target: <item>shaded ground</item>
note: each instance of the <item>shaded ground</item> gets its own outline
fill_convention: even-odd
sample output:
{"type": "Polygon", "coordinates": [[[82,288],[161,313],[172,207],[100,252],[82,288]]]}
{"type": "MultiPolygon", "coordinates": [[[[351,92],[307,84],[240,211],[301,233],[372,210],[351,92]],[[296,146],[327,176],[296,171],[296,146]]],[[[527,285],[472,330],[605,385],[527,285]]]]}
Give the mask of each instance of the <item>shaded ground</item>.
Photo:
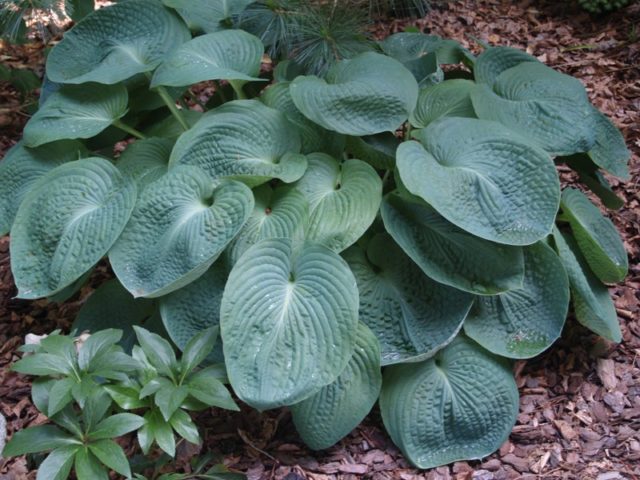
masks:
{"type": "MultiPolygon", "coordinates": [[[[637,189],[640,173],[640,3],[603,19],[580,13],[567,1],[453,1],[417,24],[435,34],[458,39],[470,47],[471,36],[490,43],[520,47],[559,70],[576,76],[586,84],[591,100],[621,128],[634,155],[631,164],[632,180],[624,184],[614,181],[617,193],[626,199],[626,207],[610,215],[624,237],[630,257],[630,273],[625,283],[612,288],[625,340],[619,345],[608,344],[569,320],[562,340],[541,357],[515,365],[521,397],[520,414],[510,439],[496,453],[480,461],[458,463],[423,473],[409,467],[383,430],[376,410],[349,436],[333,448],[318,453],[308,451],[296,436],[289,414],[285,409],[261,414],[248,410],[238,414],[214,411],[198,419],[206,433],[206,449],[219,453],[229,467],[248,473],[249,478],[324,479],[450,479],[565,478],[609,480],[619,478],[640,479],[640,257],[640,200],[637,189]]],[[[9,270],[8,239],[0,239],[0,411],[7,417],[10,431],[46,421],[30,404],[28,379],[8,371],[8,365],[17,358],[15,350],[27,332],[43,333],[68,326],[82,301],[78,300],[62,305],[11,300],[15,292],[9,270]]],[[[16,111],[17,99],[15,92],[0,83],[0,155],[17,140],[26,117],[16,111]]],[[[0,462],[0,480],[36,478],[23,458],[0,462]]],[[[34,51],[0,49],[0,59],[16,66],[34,63],[34,51]]],[[[399,30],[406,22],[395,22],[379,27],[387,33],[399,30]]],[[[182,467],[189,452],[183,452],[176,462],[182,467]]],[[[563,180],[571,184],[573,177],[563,171],[563,180]]],[[[84,290],[79,298],[84,298],[91,289],[84,290]]]]}

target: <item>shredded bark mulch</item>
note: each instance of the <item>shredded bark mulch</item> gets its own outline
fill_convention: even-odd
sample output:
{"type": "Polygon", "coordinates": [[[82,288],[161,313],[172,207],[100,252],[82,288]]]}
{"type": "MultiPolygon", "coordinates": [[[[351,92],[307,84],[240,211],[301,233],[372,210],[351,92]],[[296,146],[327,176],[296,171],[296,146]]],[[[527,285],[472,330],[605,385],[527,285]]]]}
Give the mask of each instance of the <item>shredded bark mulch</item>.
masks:
{"type": "MultiPolygon", "coordinates": [[[[438,480],[547,479],[588,479],[607,480],[640,478],[640,200],[637,187],[640,180],[640,6],[638,2],[608,16],[589,16],[568,0],[481,1],[463,0],[439,4],[426,18],[416,21],[393,21],[377,25],[375,34],[380,36],[402,30],[409,22],[434,34],[457,39],[476,52],[475,38],[493,45],[510,45],[524,49],[544,62],[583,81],[594,103],[621,128],[633,155],[631,163],[632,180],[624,183],[611,179],[617,194],[626,199],[625,208],[608,214],[621,233],[630,257],[630,271],[625,283],[611,287],[623,333],[623,342],[615,346],[593,335],[569,318],[562,339],[545,353],[529,361],[516,363],[515,370],[521,397],[519,418],[508,441],[494,454],[482,460],[458,463],[424,472],[411,467],[385,433],[376,409],[355,431],[333,448],[319,452],[309,451],[297,437],[287,409],[259,413],[247,408],[240,413],[212,410],[197,417],[206,439],[201,452],[213,451],[229,468],[246,473],[249,479],[420,479],[438,480]]],[[[57,328],[67,329],[91,287],[85,289],[71,301],[62,305],[14,300],[15,290],[9,268],[8,238],[0,239],[0,412],[6,417],[9,433],[48,421],[34,409],[30,399],[30,379],[7,370],[18,357],[16,351],[27,333],[45,334],[57,328]]],[[[28,116],[20,110],[20,99],[15,89],[0,83],[0,156],[20,138],[20,132],[28,116]]],[[[14,67],[28,67],[42,72],[42,45],[16,48],[0,44],[0,60],[14,67]]],[[[0,460],[0,480],[35,479],[35,467],[22,458],[0,460]]],[[[188,469],[188,458],[197,451],[182,445],[172,468],[188,469]]],[[[560,169],[564,184],[575,182],[575,177],[567,170],[560,169]]],[[[106,268],[100,268],[91,284],[108,275],[106,268]]],[[[133,440],[126,445],[133,452],[133,440]]]]}

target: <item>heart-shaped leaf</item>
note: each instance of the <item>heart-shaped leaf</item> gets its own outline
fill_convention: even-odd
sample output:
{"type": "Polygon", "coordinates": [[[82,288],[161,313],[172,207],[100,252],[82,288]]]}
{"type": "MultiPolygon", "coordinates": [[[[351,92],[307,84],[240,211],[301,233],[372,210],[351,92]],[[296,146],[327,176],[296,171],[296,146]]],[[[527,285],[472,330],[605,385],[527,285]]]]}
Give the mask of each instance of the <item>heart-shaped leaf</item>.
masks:
{"type": "Polygon", "coordinates": [[[315,152],[324,152],[331,155],[340,156],[344,150],[344,146],[345,140],[343,135],[325,129],[314,123],[303,115],[294,104],[289,89],[290,82],[279,82],[272,85],[265,89],[260,98],[267,106],[283,112],[288,121],[297,127],[300,134],[301,142],[301,149],[302,153],[307,154],[315,152]]]}
{"type": "Polygon", "coordinates": [[[482,120],[450,117],[440,119],[414,135],[421,142],[405,142],[398,147],[397,166],[403,183],[410,192],[421,197],[448,220],[463,229],[487,240],[512,245],[528,245],[546,237],[552,229],[560,201],[560,186],[554,163],[543,150],[499,124],[482,120]]]}
{"type": "Polygon", "coordinates": [[[470,52],[463,48],[457,41],[449,39],[443,39],[438,36],[412,32],[401,32],[389,36],[384,40],[379,42],[384,53],[404,63],[410,62],[426,56],[432,53],[436,54],[438,64],[455,64],[460,63],[464,59],[470,56],[470,52]]]}
{"type": "MultiPolygon", "coordinates": [[[[211,327],[218,326],[220,321],[220,304],[228,273],[225,262],[219,260],[202,276],[188,285],[161,298],[160,303],[160,311],[165,328],[171,340],[183,351],[191,339],[197,334],[211,327]]],[[[213,351],[207,358],[210,363],[224,362],[221,343],[218,341],[213,351]]]]}
{"type": "Polygon", "coordinates": [[[453,339],[460,329],[473,301],[473,295],[440,284],[430,279],[400,248],[387,233],[376,235],[370,242],[366,251],[355,245],[343,254],[356,278],[360,295],[360,319],[373,331],[380,343],[382,365],[424,360],[453,339]]]}
{"type": "Polygon", "coordinates": [[[581,253],[576,241],[573,237],[564,234],[554,228],[553,237],[556,249],[569,277],[573,304],[577,320],[588,329],[609,340],[617,343],[621,341],[622,337],[615,307],[608,290],[591,271],[587,262],[581,253]]]}
{"type": "Polygon", "coordinates": [[[623,137],[621,133],[615,126],[610,119],[600,112],[595,107],[592,110],[596,120],[596,138],[595,143],[588,153],[594,163],[610,173],[627,181],[630,177],[628,164],[631,154],[627,148],[623,137]]]}
{"type": "Polygon", "coordinates": [[[478,297],[474,306],[464,324],[465,333],[485,348],[498,355],[513,358],[530,358],[547,349],[561,334],[567,314],[569,302],[569,282],[563,266],[555,252],[543,242],[524,248],[525,268],[524,287],[494,296],[478,297]]]}
{"type": "Polygon", "coordinates": [[[178,48],[158,67],[152,79],[151,88],[159,85],[176,86],[185,86],[208,80],[240,80],[247,81],[256,80],[259,73],[264,47],[258,38],[241,30],[228,30],[197,37],[183,44],[178,48]]]}
{"type": "Polygon", "coordinates": [[[381,134],[359,137],[347,137],[346,148],[349,153],[354,157],[367,162],[375,168],[386,170],[389,169],[394,169],[396,152],[400,142],[398,138],[392,133],[386,132],[381,134]]]}
{"type": "Polygon", "coordinates": [[[121,155],[118,161],[117,166],[124,174],[133,178],[140,192],[148,185],[159,179],[167,172],[168,168],[169,157],[174,143],[172,140],[165,138],[151,138],[137,141],[127,147],[121,155]]]}
{"type": "Polygon", "coordinates": [[[423,128],[435,120],[441,117],[465,117],[474,118],[476,117],[471,100],[470,94],[475,87],[475,82],[464,79],[452,79],[436,85],[421,89],[416,108],[410,118],[411,123],[414,127],[423,128]]]}
{"type": "Polygon", "coordinates": [[[534,62],[538,63],[538,60],[534,57],[521,50],[509,47],[501,47],[492,47],[488,48],[478,56],[473,67],[474,80],[478,83],[483,83],[492,87],[497,78],[502,72],[525,62],[534,62]]]}
{"type": "Polygon", "coordinates": [[[163,3],[167,6],[175,8],[192,30],[201,30],[207,33],[215,32],[232,27],[234,17],[242,12],[254,0],[163,0],[163,3]]]}
{"type": "Polygon", "coordinates": [[[224,344],[224,353],[230,381],[237,395],[248,404],[261,410],[297,403],[309,397],[337,378],[344,369],[354,350],[358,319],[358,293],[355,279],[345,261],[326,247],[309,244],[294,251],[293,242],[288,239],[272,239],[259,242],[247,251],[234,266],[226,286],[221,307],[221,331],[224,344]]]}
{"type": "Polygon", "coordinates": [[[377,400],[382,384],[382,377],[380,367],[380,348],[375,335],[364,324],[358,323],[355,350],[345,369],[335,381],[324,387],[320,391],[298,404],[291,406],[292,418],[297,431],[307,446],[315,450],[325,449],[335,444],[353,430],[369,412],[377,400]]]}
{"type": "Polygon", "coordinates": [[[212,179],[227,178],[239,179],[253,187],[265,182],[272,178],[277,178],[287,183],[293,182],[301,177],[307,166],[306,158],[298,153],[301,146],[299,136],[282,113],[266,106],[255,100],[242,100],[230,102],[208,113],[192,128],[179,138],[171,154],[170,166],[183,165],[194,165],[203,169],[212,179]]]}
{"type": "Polygon", "coordinates": [[[65,86],[51,95],[47,102],[35,113],[25,127],[24,132],[24,141],[27,146],[34,147],[57,140],[68,139],[89,138],[97,135],[126,114],[128,97],[126,88],[122,85],[109,86],[90,84],[78,86],[65,86]]]}
{"type": "Polygon", "coordinates": [[[524,269],[522,248],[497,244],[477,237],[462,230],[449,222],[436,212],[433,208],[417,199],[404,198],[395,193],[390,193],[382,202],[381,213],[387,230],[404,251],[428,276],[437,281],[464,291],[481,295],[490,295],[521,287],[523,283],[524,269]]]}
{"type": "Polygon", "coordinates": [[[628,258],[620,236],[612,222],[601,214],[598,208],[580,191],[572,188],[566,188],[562,194],[562,211],[567,216],[576,240],[586,260],[593,271],[600,280],[605,283],[615,283],[623,280],[628,270],[628,258]]]}
{"type": "Polygon", "coordinates": [[[245,251],[260,240],[276,238],[288,238],[294,240],[299,240],[304,237],[304,229],[308,222],[309,216],[309,205],[302,193],[295,189],[282,186],[274,190],[268,185],[263,185],[254,189],[255,206],[251,215],[240,232],[230,245],[227,251],[231,266],[235,264],[245,251]]]}
{"type": "Polygon", "coordinates": [[[20,204],[35,182],[46,173],[58,166],[66,162],[79,159],[87,154],[87,150],[81,143],[74,141],[62,141],[38,148],[28,148],[21,141],[9,150],[0,164],[0,189],[3,193],[0,199],[0,236],[5,235],[9,232],[20,204]]]}
{"type": "Polygon", "coordinates": [[[192,282],[206,271],[243,226],[253,207],[253,197],[250,190],[240,182],[224,181],[216,185],[197,167],[180,167],[172,170],[165,176],[147,187],[141,194],[130,221],[121,237],[110,252],[110,260],[114,271],[125,287],[136,297],[157,297],[178,289],[192,282]]]}
{"type": "Polygon", "coordinates": [[[516,420],[519,404],[518,391],[509,364],[490,354],[466,337],[459,337],[432,358],[419,364],[406,364],[389,367],[385,372],[380,400],[380,408],[385,426],[392,439],[410,461],[419,468],[427,469],[461,460],[480,459],[495,451],[507,438],[516,420]]]}
{"type": "Polygon", "coordinates": [[[86,17],[67,33],[48,55],[46,69],[49,79],[55,82],[77,84],[91,82],[114,84],[140,73],[152,71],[162,62],[168,53],[191,38],[187,26],[159,2],[152,0],[130,0],[97,10],[86,17]]]}
{"type": "Polygon", "coordinates": [[[89,158],[63,164],[43,176],[33,187],[19,208],[12,230],[11,255],[11,267],[19,292],[18,297],[30,299],[51,296],[74,282],[97,263],[107,252],[122,232],[132,212],[136,198],[136,187],[132,180],[124,176],[107,160],[96,158],[89,158]]]}
{"type": "Polygon", "coordinates": [[[499,122],[535,142],[553,155],[567,155],[590,150],[595,143],[596,121],[584,87],[580,81],[570,76],[558,72],[538,62],[523,62],[502,72],[492,85],[479,84],[471,95],[475,112],[479,118],[499,122]]]}
{"type": "Polygon", "coordinates": [[[307,118],[329,130],[351,135],[368,135],[388,131],[393,132],[406,120],[415,107],[418,94],[418,85],[412,74],[398,61],[386,56],[368,51],[350,60],[340,61],[329,71],[324,79],[313,76],[300,76],[290,84],[290,89],[292,98],[296,106],[307,118]]]}
{"type": "Polygon", "coordinates": [[[303,193],[310,206],[309,223],[306,230],[306,238],[311,241],[323,244],[336,252],[340,252],[357,241],[373,222],[380,204],[382,192],[382,183],[376,171],[365,162],[353,159],[340,163],[331,157],[320,152],[307,156],[309,166],[303,177],[295,184],[296,188],[303,193]]]}

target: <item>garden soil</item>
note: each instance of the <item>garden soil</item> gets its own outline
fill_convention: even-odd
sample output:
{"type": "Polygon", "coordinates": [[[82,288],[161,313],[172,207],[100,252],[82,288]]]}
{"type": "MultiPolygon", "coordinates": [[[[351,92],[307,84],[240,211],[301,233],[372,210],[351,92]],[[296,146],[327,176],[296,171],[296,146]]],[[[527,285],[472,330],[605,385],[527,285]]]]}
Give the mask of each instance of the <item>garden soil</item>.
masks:
{"type": "MultiPolygon", "coordinates": [[[[172,469],[189,469],[188,458],[197,453],[214,452],[229,469],[246,473],[249,479],[402,479],[456,480],[527,479],[640,479],[640,199],[638,195],[640,171],[640,2],[608,16],[591,16],[582,12],[571,0],[477,1],[465,0],[437,4],[427,18],[410,22],[395,20],[375,24],[374,34],[381,37],[403,29],[408,23],[444,37],[455,38],[476,52],[475,38],[493,45],[508,45],[521,48],[556,69],[577,77],[585,84],[592,101],[620,127],[633,154],[631,162],[632,179],[624,184],[612,178],[616,193],[627,201],[621,211],[607,212],[622,234],[630,257],[630,271],[625,283],[611,287],[623,333],[623,343],[616,345],[605,342],[569,319],[562,340],[536,359],[515,364],[515,373],[521,396],[519,417],[511,435],[495,454],[482,459],[424,471],[413,469],[391,442],[375,409],[354,432],[329,450],[310,452],[297,437],[287,409],[258,413],[247,408],[237,414],[213,409],[197,419],[206,437],[202,449],[181,445],[172,469]]],[[[10,268],[8,237],[0,240],[0,413],[6,417],[9,432],[46,422],[30,402],[30,378],[9,371],[9,366],[21,355],[16,351],[27,333],[44,334],[58,328],[66,330],[87,295],[91,293],[91,285],[63,305],[16,300],[10,268]]],[[[20,97],[9,85],[0,83],[0,158],[20,137],[20,132],[28,116],[20,110],[20,97]]],[[[42,72],[43,44],[14,47],[0,44],[0,61],[12,67],[29,68],[42,72]]],[[[0,480],[36,479],[34,470],[24,457],[0,460],[0,480]]],[[[100,266],[89,284],[95,286],[111,274],[105,266],[100,266]]],[[[568,170],[560,170],[565,185],[576,181],[568,170]]],[[[124,440],[123,446],[133,453],[133,440],[124,440]]],[[[206,87],[197,93],[204,99],[211,92],[206,87]]]]}

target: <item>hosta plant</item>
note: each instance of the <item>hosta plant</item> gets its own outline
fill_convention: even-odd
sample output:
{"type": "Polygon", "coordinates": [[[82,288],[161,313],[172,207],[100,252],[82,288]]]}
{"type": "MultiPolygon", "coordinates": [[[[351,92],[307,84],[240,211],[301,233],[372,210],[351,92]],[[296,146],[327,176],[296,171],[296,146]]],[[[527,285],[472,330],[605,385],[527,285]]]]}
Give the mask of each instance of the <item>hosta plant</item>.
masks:
{"type": "MultiPolygon", "coordinates": [[[[301,438],[313,449],[328,448],[353,429],[379,400],[382,419],[392,439],[414,464],[423,468],[489,455],[507,438],[518,414],[518,393],[509,361],[530,358],[546,350],[561,335],[571,296],[577,321],[615,343],[622,337],[606,284],[623,280],[628,259],[614,226],[579,188],[561,188],[554,162],[567,163],[606,205],[620,206],[602,171],[626,178],[628,153],[620,132],[589,101],[582,84],[516,49],[492,46],[476,57],[455,42],[417,33],[399,33],[380,42],[370,51],[339,59],[323,76],[305,75],[288,61],[261,70],[264,48],[259,39],[223,20],[234,16],[227,2],[212,0],[187,5],[176,1],[130,0],[95,12],[76,25],[48,55],[46,74],[58,86],[28,123],[22,140],[1,163],[1,232],[11,232],[11,261],[19,298],[68,298],[84,283],[95,264],[107,258],[117,278],[98,288],[79,313],[76,328],[94,330],[114,324],[132,338],[134,324],[161,330],[182,350],[195,332],[219,325],[223,345],[207,356],[208,362],[224,361],[230,383],[240,400],[260,410],[289,406],[301,438]],[[207,111],[185,108],[184,95],[192,85],[210,79],[219,87],[207,111]],[[204,3],[212,6],[210,33],[193,36],[183,19],[204,3]],[[125,138],[126,150],[114,156],[112,146],[125,138]]],[[[167,370],[155,400],[165,386],[173,392],[159,412],[166,418],[185,392],[167,370]]],[[[148,361],[162,365],[145,351],[148,361]]]]}

